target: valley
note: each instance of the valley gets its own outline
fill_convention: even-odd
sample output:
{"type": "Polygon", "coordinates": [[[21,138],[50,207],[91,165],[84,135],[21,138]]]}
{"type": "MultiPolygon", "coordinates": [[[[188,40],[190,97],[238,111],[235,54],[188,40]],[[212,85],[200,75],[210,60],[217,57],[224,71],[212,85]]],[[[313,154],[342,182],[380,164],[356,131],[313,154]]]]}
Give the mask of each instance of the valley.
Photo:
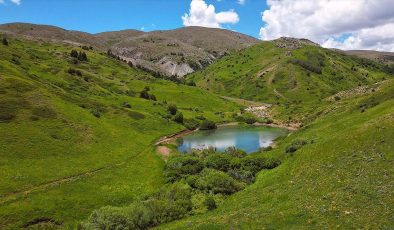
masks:
{"type": "Polygon", "coordinates": [[[306,39],[281,38],[273,41],[259,41],[248,36],[226,30],[195,27],[166,31],[143,32],[132,30],[94,34],[65,30],[55,27],[26,24],[0,24],[0,38],[8,42],[0,45],[0,217],[0,229],[258,229],[262,228],[273,229],[351,229],[355,228],[388,229],[393,228],[394,180],[394,67],[390,62],[350,55],[331,49],[326,49],[306,39]],[[237,135],[231,144],[221,147],[225,135],[237,135]],[[197,150],[192,142],[202,138],[207,148],[197,150]],[[267,139],[258,139],[254,129],[263,132],[272,131],[267,139]],[[183,138],[191,142],[183,150],[176,141],[183,138]],[[171,63],[186,67],[169,73],[171,63]],[[225,124],[237,124],[235,131],[225,124]],[[255,145],[260,141],[267,141],[267,145],[255,145]],[[221,134],[213,137],[207,134],[216,132],[221,134]],[[219,44],[216,39],[226,40],[219,44]],[[249,142],[255,137],[256,143],[249,142]]]}

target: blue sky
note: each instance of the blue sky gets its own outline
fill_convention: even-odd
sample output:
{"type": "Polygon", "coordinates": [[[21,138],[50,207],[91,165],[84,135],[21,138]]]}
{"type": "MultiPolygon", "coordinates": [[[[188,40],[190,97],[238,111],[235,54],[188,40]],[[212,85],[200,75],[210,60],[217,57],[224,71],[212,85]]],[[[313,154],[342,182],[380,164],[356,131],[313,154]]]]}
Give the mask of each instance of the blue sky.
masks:
{"type": "MultiPolygon", "coordinates": [[[[68,29],[83,31],[93,33],[116,30],[127,29],[137,29],[141,30],[143,28],[147,31],[163,29],[164,30],[178,28],[184,26],[181,17],[190,10],[190,0],[21,0],[19,5],[14,3],[10,0],[4,0],[0,5],[0,23],[19,22],[24,22],[53,25],[68,29]]],[[[238,3],[238,0],[207,0],[206,3],[215,5],[216,12],[233,10],[238,14],[240,21],[234,25],[230,23],[221,25],[223,28],[230,29],[256,37],[258,37],[260,29],[263,25],[261,18],[261,12],[266,9],[266,0],[248,0],[242,5],[238,3]]]]}
{"type": "Polygon", "coordinates": [[[0,0],[0,23],[17,22],[25,22],[54,25],[67,29],[83,31],[93,33],[126,29],[135,29],[148,31],[172,29],[192,25],[211,27],[219,27],[236,31],[266,40],[272,40],[283,36],[299,38],[306,38],[318,43],[327,48],[352,49],[365,49],[394,52],[394,6],[394,0],[273,0],[0,0]]]}

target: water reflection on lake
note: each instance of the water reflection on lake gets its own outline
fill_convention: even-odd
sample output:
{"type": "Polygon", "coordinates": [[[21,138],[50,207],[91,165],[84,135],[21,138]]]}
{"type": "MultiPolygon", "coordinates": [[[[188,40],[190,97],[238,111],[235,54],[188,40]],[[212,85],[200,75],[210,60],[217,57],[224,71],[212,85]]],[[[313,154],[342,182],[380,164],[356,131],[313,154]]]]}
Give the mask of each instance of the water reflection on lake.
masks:
{"type": "Polygon", "coordinates": [[[178,147],[178,150],[182,152],[187,152],[193,149],[204,149],[210,147],[214,147],[219,151],[223,151],[229,147],[235,147],[243,150],[248,153],[257,152],[261,148],[270,146],[273,142],[273,141],[279,137],[287,134],[287,130],[283,129],[267,127],[243,126],[233,126],[231,127],[223,127],[216,130],[202,131],[197,131],[182,138],[178,147]]]}

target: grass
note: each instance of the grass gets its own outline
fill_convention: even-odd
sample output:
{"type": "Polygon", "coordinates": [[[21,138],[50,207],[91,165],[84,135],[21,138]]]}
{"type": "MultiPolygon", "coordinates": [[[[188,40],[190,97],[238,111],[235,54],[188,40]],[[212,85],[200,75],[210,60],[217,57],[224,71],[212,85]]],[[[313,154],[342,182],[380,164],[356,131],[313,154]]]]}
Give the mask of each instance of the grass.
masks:
{"type": "Polygon", "coordinates": [[[393,138],[394,134],[394,81],[387,82],[375,93],[349,98],[331,107],[327,114],[318,118],[312,123],[279,142],[278,147],[267,154],[282,158],[282,165],[273,170],[260,172],[255,184],[232,196],[221,205],[217,210],[161,226],[160,229],[221,229],[225,228],[244,229],[350,229],[364,228],[379,229],[390,229],[394,227],[394,220],[392,215],[393,205],[394,170],[392,166],[394,162],[393,138]],[[308,140],[307,144],[293,153],[286,153],[286,147],[298,140],[308,140]],[[372,99],[379,102],[363,112],[360,111],[360,105],[372,99]]]}
{"type": "Polygon", "coordinates": [[[313,46],[306,45],[296,50],[289,50],[277,47],[275,42],[264,42],[223,58],[201,71],[189,75],[188,79],[196,82],[197,86],[222,95],[249,100],[273,104],[273,113],[276,118],[293,122],[311,122],[307,118],[313,114],[317,109],[326,107],[328,103],[324,99],[340,91],[354,88],[360,85],[368,85],[383,80],[388,74],[384,65],[347,56],[334,51],[313,46]]]}
{"type": "Polygon", "coordinates": [[[204,118],[217,122],[233,121],[233,114],[239,112],[242,106],[259,105],[263,102],[274,104],[274,118],[305,122],[303,127],[278,141],[276,149],[261,154],[281,159],[282,164],[274,169],[260,172],[255,183],[225,200],[216,210],[180,220],[158,227],[162,229],[261,229],[372,228],[389,229],[394,227],[393,210],[394,153],[393,149],[394,125],[394,82],[379,63],[361,61],[329,50],[308,46],[290,52],[277,48],[273,42],[265,42],[222,59],[202,71],[189,76],[201,89],[154,78],[147,73],[130,67],[95,50],[86,51],[89,61],[76,63],[69,55],[72,46],[9,38],[10,46],[0,46],[0,190],[0,229],[33,228],[73,228],[94,210],[104,206],[124,206],[156,192],[165,182],[163,172],[164,162],[156,153],[153,145],[159,137],[180,131],[185,127],[173,122],[167,111],[168,105],[175,104],[186,120],[204,118]],[[157,101],[140,99],[138,94],[148,86],[157,101]],[[359,85],[371,87],[375,90],[351,93],[359,85]],[[328,100],[332,95],[344,91],[348,93],[338,99],[328,100]]]}
{"type": "Polygon", "coordinates": [[[65,45],[30,41],[18,39],[9,39],[10,46],[0,46],[0,99],[1,103],[0,124],[0,176],[3,180],[0,184],[0,229],[14,229],[37,221],[49,219],[65,228],[72,228],[80,221],[86,218],[94,209],[107,205],[121,205],[132,201],[159,188],[163,182],[162,172],[163,162],[156,154],[152,144],[160,137],[183,130],[183,126],[165,118],[168,103],[176,104],[187,120],[202,115],[215,121],[232,120],[230,114],[239,111],[239,107],[211,93],[196,88],[156,79],[142,71],[131,68],[126,64],[110,58],[97,51],[86,51],[89,61],[75,64],[68,51],[75,48],[65,45]],[[156,96],[157,102],[139,98],[139,94],[147,85],[151,93],[156,96]],[[67,73],[70,68],[80,71],[82,76],[67,73]],[[125,101],[132,107],[124,108],[125,101]],[[224,116],[220,116],[217,112],[223,112],[224,116]]]}

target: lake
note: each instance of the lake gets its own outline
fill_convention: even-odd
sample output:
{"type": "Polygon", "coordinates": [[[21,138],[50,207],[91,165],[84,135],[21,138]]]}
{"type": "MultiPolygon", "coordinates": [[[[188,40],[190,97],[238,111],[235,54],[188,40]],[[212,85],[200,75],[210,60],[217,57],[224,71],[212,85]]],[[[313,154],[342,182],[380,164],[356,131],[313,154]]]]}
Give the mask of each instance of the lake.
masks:
{"type": "Polygon", "coordinates": [[[289,133],[286,129],[275,128],[259,126],[229,126],[227,127],[221,127],[215,130],[200,130],[186,136],[179,140],[178,151],[183,152],[188,152],[193,149],[205,149],[210,147],[214,147],[219,151],[223,151],[229,147],[236,147],[237,149],[241,149],[248,153],[258,152],[262,148],[267,147],[273,144],[274,140],[289,133]]]}

